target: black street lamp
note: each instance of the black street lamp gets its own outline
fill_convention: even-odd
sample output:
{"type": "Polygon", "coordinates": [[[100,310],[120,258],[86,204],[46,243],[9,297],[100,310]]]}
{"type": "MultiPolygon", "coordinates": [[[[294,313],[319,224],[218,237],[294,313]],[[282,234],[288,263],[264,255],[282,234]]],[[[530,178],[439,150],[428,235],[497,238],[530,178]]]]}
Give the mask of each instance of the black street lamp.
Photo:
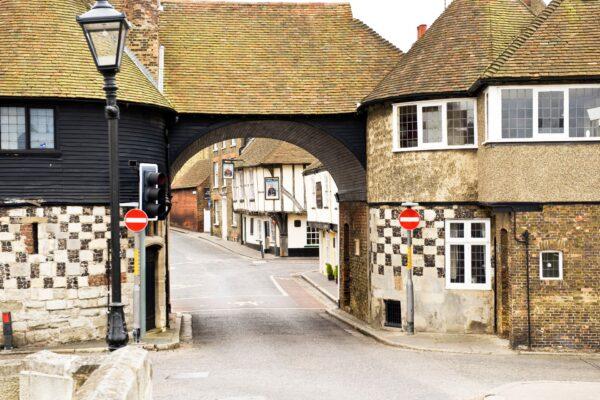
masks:
{"type": "Polygon", "coordinates": [[[109,306],[107,334],[106,340],[111,351],[127,345],[128,338],[121,295],[120,235],[119,174],[118,143],[118,129],[119,109],[117,103],[117,94],[116,75],[120,67],[126,37],[129,25],[124,14],[117,11],[105,0],[97,0],[91,10],[77,17],[77,21],[81,26],[98,70],[104,77],[104,89],[106,96],[105,116],[108,121],[109,145],[110,183],[111,236],[110,241],[111,263],[111,284],[112,300],[109,306]]]}

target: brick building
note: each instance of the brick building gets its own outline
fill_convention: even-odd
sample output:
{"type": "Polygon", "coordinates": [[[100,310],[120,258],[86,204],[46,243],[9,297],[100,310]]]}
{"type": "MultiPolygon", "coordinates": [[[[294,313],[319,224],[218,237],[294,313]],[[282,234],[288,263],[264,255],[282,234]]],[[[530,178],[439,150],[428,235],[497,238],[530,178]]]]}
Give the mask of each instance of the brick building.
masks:
{"type": "Polygon", "coordinates": [[[368,113],[367,132],[367,158],[369,233],[368,237],[371,307],[368,318],[376,325],[406,321],[405,292],[407,237],[396,220],[404,202],[416,202],[423,221],[414,234],[415,323],[417,331],[497,333],[510,339],[512,346],[551,347],[598,350],[600,346],[600,180],[600,131],[591,111],[600,106],[600,72],[595,65],[600,55],[599,47],[591,44],[600,38],[600,28],[595,20],[600,13],[600,1],[554,0],[545,9],[535,2],[455,0],[362,104],[361,109],[368,113]],[[387,312],[399,303],[401,307],[401,321],[389,321],[387,312]]]}
{"type": "Polygon", "coordinates": [[[210,209],[209,205],[211,184],[211,173],[212,163],[207,159],[189,161],[185,171],[180,171],[176,176],[171,185],[172,203],[172,208],[169,214],[169,219],[171,226],[199,232],[210,232],[210,209]]]}

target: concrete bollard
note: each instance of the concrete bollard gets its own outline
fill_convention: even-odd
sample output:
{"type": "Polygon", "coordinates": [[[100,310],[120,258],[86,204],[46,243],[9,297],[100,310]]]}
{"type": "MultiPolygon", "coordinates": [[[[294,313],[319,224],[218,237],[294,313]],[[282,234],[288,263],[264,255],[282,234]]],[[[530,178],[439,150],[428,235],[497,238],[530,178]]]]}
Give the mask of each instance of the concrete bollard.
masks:
{"type": "Polygon", "coordinates": [[[180,338],[182,342],[187,343],[191,343],[193,339],[192,320],[192,315],[187,313],[183,313],[185,314],[182,314],[181,327],[181,331],[180,338]]]}
{"type": "Polygon", "coordinates": [[[79,357],[73,356],[56,354],[49,351],[42,351],[25,357],[23,365],[23,369],[20,373],[19,386],[19,400],[72,400],[73,395],[75,388],[75,382],[72,375],[79,367],[78,361],[79,357]]]}

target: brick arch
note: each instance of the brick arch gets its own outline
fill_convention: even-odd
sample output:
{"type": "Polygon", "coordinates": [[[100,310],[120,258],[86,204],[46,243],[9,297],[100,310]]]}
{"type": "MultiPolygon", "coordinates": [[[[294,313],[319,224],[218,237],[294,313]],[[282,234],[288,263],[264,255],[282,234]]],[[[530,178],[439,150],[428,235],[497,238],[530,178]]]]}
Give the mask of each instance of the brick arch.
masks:
{"type": "Polygon", "coordinates": [[[366,201],[366,172],[364,166],[354,153],[339,140],[324,130],[303,122],[280,120],[258,120],[235,122],[220,126],[210,130],[199,132],[193,141],[182,149],[172,160],[170,168],[171,177],[175,175],[180,168],[194,155],[203,149],[219,142],[236,138],[268,138],[288,142],[306,150],[319,160],[330,173],[335,181],[341,201],[366,201]]]}

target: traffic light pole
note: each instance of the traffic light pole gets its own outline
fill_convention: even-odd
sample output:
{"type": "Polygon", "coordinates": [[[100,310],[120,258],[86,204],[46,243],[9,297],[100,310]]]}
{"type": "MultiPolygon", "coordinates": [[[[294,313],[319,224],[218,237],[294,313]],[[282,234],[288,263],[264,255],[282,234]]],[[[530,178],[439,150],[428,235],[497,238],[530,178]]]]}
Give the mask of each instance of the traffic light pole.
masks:
{"type": "Polygon", "coordinates": [[[104,74],[104,89],[106,96],[105,116],[108,122],[109,144],[110,198],[110,230],[111,236],[110,241],[111,249],[111,301],[108,312],[108,322],[106,339],[110,352],[127,345],[128,339],[123,304],[121,300],[120,227],[119,180],[119,154],[118,129],[119,109],[117,103],[116,71],[111,71],[104,74]]]}

